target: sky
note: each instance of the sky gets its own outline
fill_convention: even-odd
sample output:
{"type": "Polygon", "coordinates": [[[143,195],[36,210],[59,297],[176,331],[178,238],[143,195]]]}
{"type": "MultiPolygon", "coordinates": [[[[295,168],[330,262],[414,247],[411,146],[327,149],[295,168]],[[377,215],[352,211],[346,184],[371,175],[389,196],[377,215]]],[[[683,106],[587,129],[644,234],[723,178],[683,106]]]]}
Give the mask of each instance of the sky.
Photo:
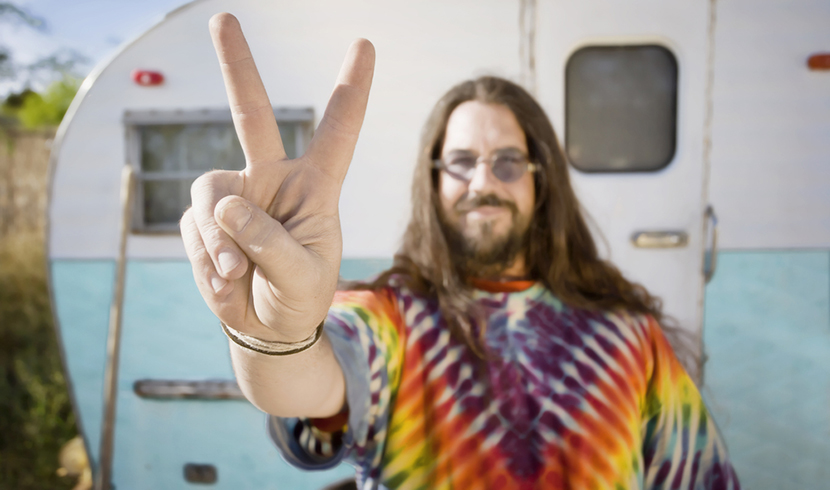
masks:
{"type": "MultiPolygon", "coordinates": [[[[16,63],[29,64],[66,48],[73,49],[90,60],[78,69],[84,76],[97,64],[117,51],[119,46],[134,39],[163,18],[166,13],[184,4],[190,0],[10,0],[11,3],[46,21],[46,30],[42,32],[19,23],[0,22],[0,44],[9,48],[16,63]]],[[[23,81],[0,81],[0,96],[23,88],[23,81]]]]}

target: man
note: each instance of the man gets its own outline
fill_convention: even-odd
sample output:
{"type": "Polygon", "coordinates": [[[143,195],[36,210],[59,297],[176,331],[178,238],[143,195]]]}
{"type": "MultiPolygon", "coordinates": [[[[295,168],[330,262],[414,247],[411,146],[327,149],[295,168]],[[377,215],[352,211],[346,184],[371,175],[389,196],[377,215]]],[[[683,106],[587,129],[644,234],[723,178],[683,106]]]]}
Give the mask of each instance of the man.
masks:
{"type": "Polygon", "coordinates": [[[612,265],[600,260],[569,183],[567,166],[549,121],[534,99],[512,82],[487,77],[457,85],[438,103],[427,124],[413,186],[413,215],[392,269],[371,282],[335,294],[341,246],[337,201],[367,103],[374,57],[372,45],[362,40],[352,44],[323,119],[306,155],[294,161],[286,160],[268,100],[237,22],[226,13],[214,17],[210,24],[247,166],[243,172],[211,172],[193,185],[193,206],[182,218],[182,232],[199,289],[231,340],[231,355],[239,384],[250,401],[270,415],[271,434],[289,462],[304,468],[325,468],[345,459],[356,465],[359,485],[369,488],[739,488],[723,444],[693,382],[679,364],[661,330],[659,302],[639,286],[628,283],[612,265]]]}

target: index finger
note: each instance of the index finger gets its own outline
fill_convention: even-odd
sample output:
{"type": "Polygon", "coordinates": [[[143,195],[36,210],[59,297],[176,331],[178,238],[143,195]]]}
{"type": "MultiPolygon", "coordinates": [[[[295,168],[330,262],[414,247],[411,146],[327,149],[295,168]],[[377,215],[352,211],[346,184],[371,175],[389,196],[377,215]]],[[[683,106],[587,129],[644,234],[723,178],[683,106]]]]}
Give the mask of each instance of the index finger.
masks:
{"type": "Polygon", "coordinates": [[[358,39],[351,44],[338,76],[337,81],[322,119],[306,154],[312,162],[342,181],[350,164],[364,118],[373,76],[375,53],[373,45],[367,39],[358,39]]]}
{"type": "Polygon", "coordinates": [[[210,32],[220,64],[236,131],[246,158],[248,166],[284,159],[286,156],[270,102],[238,20],[230,13],[221,13],[213,16],[209,21],[210,32]]]}

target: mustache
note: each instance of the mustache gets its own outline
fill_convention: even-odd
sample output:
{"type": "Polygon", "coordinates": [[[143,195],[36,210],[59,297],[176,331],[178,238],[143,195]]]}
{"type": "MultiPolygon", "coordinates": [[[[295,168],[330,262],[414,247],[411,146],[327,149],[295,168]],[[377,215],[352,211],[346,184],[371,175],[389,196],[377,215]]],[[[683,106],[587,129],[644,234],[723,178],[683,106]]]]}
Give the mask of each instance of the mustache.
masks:
{"type": "Polygon", "coordinates": [[[514,214],[519,213],[516,204],[511,201],[504,200],[493,194],[488,194],[465,199],[463,196],[454,206],[455,210],[459,212],[467,212],[482,206],[495,206],[508,208],[514,214]]]}

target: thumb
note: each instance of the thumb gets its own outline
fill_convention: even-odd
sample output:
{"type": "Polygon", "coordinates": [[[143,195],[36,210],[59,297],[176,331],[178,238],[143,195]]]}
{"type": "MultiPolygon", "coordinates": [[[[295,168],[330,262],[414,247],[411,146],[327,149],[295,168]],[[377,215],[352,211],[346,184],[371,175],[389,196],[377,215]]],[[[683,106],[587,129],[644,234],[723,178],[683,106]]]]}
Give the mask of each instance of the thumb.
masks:
{"type": "Polygon", "coordinates": [[[227,196],[218,202],[214,212],[214,217],[221,228],[230,236],[253,263],[260,267],[272,283],[277,279],[293,273],[298,266],[306,261],[306,251],[285,229],[281,223],[253,203],[238,196],[227,196]]]}

